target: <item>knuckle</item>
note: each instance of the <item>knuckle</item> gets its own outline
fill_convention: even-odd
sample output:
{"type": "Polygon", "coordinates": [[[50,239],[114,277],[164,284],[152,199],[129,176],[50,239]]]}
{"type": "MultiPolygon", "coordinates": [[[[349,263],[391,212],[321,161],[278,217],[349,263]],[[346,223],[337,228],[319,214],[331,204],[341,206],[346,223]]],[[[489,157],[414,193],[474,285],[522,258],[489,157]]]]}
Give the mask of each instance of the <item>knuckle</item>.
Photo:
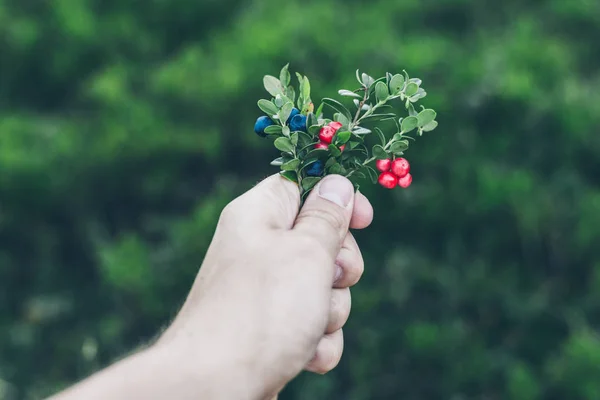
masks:
{"type": "Polygon", "coordinates": [[[339,232],[346,229],[347,222],[346,217],[342,212],[331,210],[333,209],[311,208],[307,208],[299,215],[299,219],[303,220],[307,220],[321,223],[326,226],[332,231],[339,232]]]}

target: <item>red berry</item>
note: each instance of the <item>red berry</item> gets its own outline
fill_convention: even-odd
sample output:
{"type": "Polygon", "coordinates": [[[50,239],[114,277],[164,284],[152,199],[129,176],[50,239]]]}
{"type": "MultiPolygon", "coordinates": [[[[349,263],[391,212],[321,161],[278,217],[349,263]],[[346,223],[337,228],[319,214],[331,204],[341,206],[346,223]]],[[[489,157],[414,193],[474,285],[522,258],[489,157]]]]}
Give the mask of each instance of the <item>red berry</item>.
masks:
{"type": "Polygon", "coordinates": [[[389,159],[381,159],[376,161],[376,168],[381,172],[385,172],[390,171],[391,164],[391,160],[389,159]]]}
{"type": "Polygon", "coordinates": [[[322,127],[319,133],[319,137],[321,141],[328,144],[332,143],[332,140],[336,132],[336,130],[329,126],[325,126],[323,127],[322,127]]]}
{"type": "Polygon", "coordinates": [[[406,159],[402,158],[398,158],[391,162],[391,171],[399,178],[401,178],[405,176],[409,173],[410,169],[410,165],[408,161],[406,159]]]}
{"type": "Polygon", "coordinates": [[[321,142],[318,143],[314,145],[315,149],[323,149],[327,150],[328,148],[328,144],[321,142]]]}
{"type": "Polygon", "coordinates": [[[403,188],[407,188],[411,185],[412,181],[412,177],[410,173],[408,173],[403,177],[398,179],[398,185],[403,188]]]}
{"type": "Polygon", "coordinates": [[[329,126],[333,128],[336,132],[338,130],[342,127],[342,123],[334,121],[330,123],[329,122],[329,126]]]}
{"type": "Polygon", "coordinates": [[[341,146],[339,147],[341,148],[339,148],[341,152],[343,152],[346,146],[345,144],[341,146]]]}
{"type": "Polygon", "coordinates": [[[382,172],[379,176],[378,183],[382,186],[388,189],[392,189],[396,186],[398,182],[398,178],[394,176],[395,175],[390,172],[382,172]]]}

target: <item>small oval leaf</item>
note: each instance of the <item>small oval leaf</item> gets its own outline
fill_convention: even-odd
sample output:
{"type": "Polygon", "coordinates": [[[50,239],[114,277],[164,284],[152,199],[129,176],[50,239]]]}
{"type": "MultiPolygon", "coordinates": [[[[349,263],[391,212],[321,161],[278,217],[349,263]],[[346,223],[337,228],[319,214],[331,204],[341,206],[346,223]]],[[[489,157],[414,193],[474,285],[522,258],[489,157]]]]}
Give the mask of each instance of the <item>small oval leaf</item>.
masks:
{"type": "Polygon", "coordinates": [[[279,79],[275,78],[274,76],[266,75],[263,79],[263,83],[266,90],[268,92],[273,96],[275,97],[278,95],[284,95],[283,88],[279,79]]]}
{"type": "Polygon", "coordinates": [[[300,164],[300,160],[296,158],[282,164],[281,167],[282,170],[287,171],[296,170],[296,169],[300,164]]]}
{"type": "Polygon", "coordinates": [[[388,88],[386,84],[380,81],[379,83],[378,81],[375,87],[375,92],[378,102],[382,103],[386,101],[389,96],[389,93],[388,88]]]}
{"type": "Polygon", "coordinates": [[[281,138],[277,138],[274,142],[274,146],[279,150],[283,152],[292,153],[293,153],[294,149],[294,147],[290,139],[285,137],[279,137],[281,138]]]}
{"type": "Polygon", "coordinates": [[[413,130],[417,127],[419,123],[417,117],[413,116],[410,116],[402,120],[401,127],[403,133],[407,133],[413,130]]]}
{"type": "Polygon", "coordinates": [[[392,78],[390,82],[390,87],[391,93],[395,95],[401,92],[404,86],[405,80],[404,76],[400,74],[395,74],[392,78]]]}
{"type": "Polygon", "coordinates": [[[423,127],[435,120],[437,114],[436,113],[433,109],[424,109],[417,115],[419,126],[419,127],[423,127]]]}
{"type": "Polygon", "coordinates": [[[257,102],[259,108],[266,114],[270,117],[278,113],[278,109],[275,104],[268,100],[262,99],[257,102]]]}
{"type": "Polygon", "coordinates": [[[338,92],[341,96],[354,97],[360,99],[362,99],[363,96],[349,90],[343,89],[341,90],[338,91],[338,92]]]}
{"type": "Polygon", "coordinates": [[[405,94],[407,97],[411,97],[412,96],[418,92],[419,87],[416,83],[412,82],[411,82],[406,85],[405,94]]]}
{"type": "Polygon", "coordinates": [[[388,158],[388,155],[384,148],[380,145],[376,145],[372,147],[372,155],[378,159],[384,159],[388,158]]]}
{"type": "Polygon", "coordinates": [[[426,125],[422,127],[422,131],[427,132],[433,131],[438,126],[438,122],[436,121],[432,121],[426,125]]]}
{"type": "Polygon", "coordinates": [[[390,147],[391,152],[397,155],[401,154],[409,148],[409,144],[407,140],[402,140],[400,141],[394,142],[390,147]]]}

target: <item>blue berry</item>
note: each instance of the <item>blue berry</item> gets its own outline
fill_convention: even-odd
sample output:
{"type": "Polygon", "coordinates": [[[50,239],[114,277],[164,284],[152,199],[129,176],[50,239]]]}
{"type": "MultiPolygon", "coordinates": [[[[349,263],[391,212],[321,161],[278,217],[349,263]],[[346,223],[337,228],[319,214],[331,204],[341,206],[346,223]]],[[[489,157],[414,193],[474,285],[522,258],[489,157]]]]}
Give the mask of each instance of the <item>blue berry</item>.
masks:
{"type": "Polygon", "coordinates": [[[292,118],[289,124],[289,127],[292,132],[296,131],[300,131],[305,132],[307,131],[306,123],[307,125],[307,117],[304,115],[298,114],[292,118]]]}
{"type": "Polygon", "coordinates": [[[286,124],[289,124],[292,119],[297,115],[300,114],[300,110],[296,108],[293,108],[286,122],[286,124]]]}
{"type": "Polygon", "coordinates": [[[274,125],[274,123],[269,117],[265,116],[260,116],[256,121],[254,128],[255,133],[261,137],[265,137],[266,135],[264,131],[269,126],[274,125]]]}
{"type": "Polygon", "coordinates": [[[310,165],[306,170],[306,175],[308,176],[317,177],[322,175],[324,170],[324,165],[323,161],[319,160],[317,160],[317,161],[310,165]]]}

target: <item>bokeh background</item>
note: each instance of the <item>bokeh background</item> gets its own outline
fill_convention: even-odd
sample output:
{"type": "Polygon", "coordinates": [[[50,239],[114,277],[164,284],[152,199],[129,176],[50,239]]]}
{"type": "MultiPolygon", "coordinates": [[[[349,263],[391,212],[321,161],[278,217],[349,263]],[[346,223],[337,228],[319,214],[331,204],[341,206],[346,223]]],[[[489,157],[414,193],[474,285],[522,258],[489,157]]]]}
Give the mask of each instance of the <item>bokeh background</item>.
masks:
{"type": "Polygon", "coordinates": [[[346,329],[346,351],[340,367],[324,377],[304,373],[283,392],[281,399],[526,400],[600,399],[600,136],[600,2],[593,0],[322,0],[318,1],[240,0],[0,0],[0,400],[38,399],[71,384],[152,339],[179,309],[203,258],[222,207],[275,169],[268,164],[278,151],[252,133],[264,74],[276,74],[285,63],[310,77],[316,100],[352,85],[357,67],[375,76],[404,69],[422,81],[429,94],[423,104],[438,110],[439,129],[419,139],[407,153],[415,178],[410,190],[387,191],[375,186],[362,186],[377,210],[372,228],[356,234],[366,261],[365,277],[353,291],[353,313],[346,329]]]}

